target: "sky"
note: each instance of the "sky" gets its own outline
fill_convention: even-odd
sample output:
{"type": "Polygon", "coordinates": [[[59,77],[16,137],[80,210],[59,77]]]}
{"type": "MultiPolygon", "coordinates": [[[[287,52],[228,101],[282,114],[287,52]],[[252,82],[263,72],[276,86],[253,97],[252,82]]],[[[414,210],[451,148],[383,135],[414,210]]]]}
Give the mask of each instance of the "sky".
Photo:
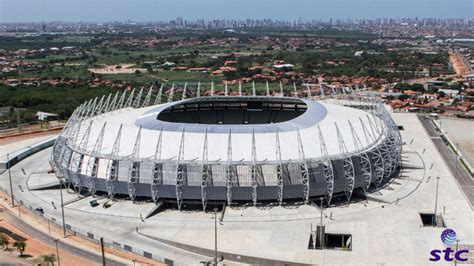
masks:
{"type": "Polygon", "coordinates": [[[139,22],[146,21],[168,21],[177,17],[182,17],[187,20],[224,18],[233,19],[243,19],[250,18],[257,19],[266,18],[284,20],[291,20],[301,18],[307,20],[320,19],[326,22],[330,18],[387,18],[415,17],[424,18],[428,17],[447,18],[472,18],[474,14],[474,0],[333,0],[0,0],[0,23],[17,22],[48,22],[53,21],[76,22],[80,21],[91,22],[123,21],[130,20],[139,22]]]}

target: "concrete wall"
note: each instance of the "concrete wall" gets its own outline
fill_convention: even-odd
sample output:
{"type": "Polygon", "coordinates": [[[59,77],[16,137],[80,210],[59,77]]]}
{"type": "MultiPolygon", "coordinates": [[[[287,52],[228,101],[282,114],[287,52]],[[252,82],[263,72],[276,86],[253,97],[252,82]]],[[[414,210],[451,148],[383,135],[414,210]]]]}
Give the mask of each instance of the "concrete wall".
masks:
{"type": "Polygon", "coordinates": [[[0,160],[0,172],[2,172],[20,161],[37,152],[47,148],[53,146],[54,143],[56,139],[56,137],[52,137],[52,138],[47,139],[27,147],[21,149],[9,154],[8,159],[10,160],[7,160],[7,156],[1,157],[0,160]]]}

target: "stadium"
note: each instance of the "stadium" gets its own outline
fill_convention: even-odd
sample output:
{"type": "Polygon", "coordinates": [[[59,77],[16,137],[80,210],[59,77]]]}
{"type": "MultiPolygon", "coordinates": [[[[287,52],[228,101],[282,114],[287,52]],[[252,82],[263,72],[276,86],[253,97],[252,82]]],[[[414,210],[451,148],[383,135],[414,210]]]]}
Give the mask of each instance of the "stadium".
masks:
{"type": "Polygon", "coordinates": [[[397,127],[383,104],[374,98],[360,96],[357,91],[347,92],[324,91],[322,86],[313,94],[309,83],[302,93],[296,90],[286,93],[280,85],[280,91],[271,93],[267,86],[266,95],[257,95],[255,89],[248,95],[243,95],[241,87],[231,95],[226,84],[225,92],[215,93],[213,83],[210,90],[205,91],[200,83],[192,88],[188,85],[144,89],[108,95],[85,102],[76,109],[55,143],[52,154],[51,163],[59,179],[80,193],[105,195],[109,198],[150,199],[156,202],[170,202],[180,209],[185,202],[202,204],[203,211],[209,202],[226,204],[271,202],[280,203],[298,200],[307,203],[313,199],[323,197],[328,205],[335,196],[341,196],[350,201],[353,194],[376,190],[397,174],[401,161],[401,138],[397,127]]]}

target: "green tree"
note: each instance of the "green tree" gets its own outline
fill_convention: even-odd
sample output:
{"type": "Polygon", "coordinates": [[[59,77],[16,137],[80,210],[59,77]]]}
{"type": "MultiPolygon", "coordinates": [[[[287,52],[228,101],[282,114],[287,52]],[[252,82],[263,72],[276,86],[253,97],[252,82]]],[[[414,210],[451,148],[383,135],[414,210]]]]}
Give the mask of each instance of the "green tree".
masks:
{"type": "Polygon", "coordinates": [[[153,73],[153,69],[151,65],[149,64],[147,64],[146,67],[148,73],[153,73]]]}
{"type": "Polygon", "coordinates": [[[22,256],[24,251],[25,251],[26,247],[26,242],[19,240],[21,241],[15,241],[12,246],[20,253],[20,256],[22,256]]]}
{"type": "Polygon", "coordinates": [[[405,94],[401,94],[398,98],[399,100],[403,101],[410,98],[410,96],[405,94]]]}
{"type": "Polygon", "coordinates": [[[47,266],[51,265],[49,264],[53,265],[56,260],[56,256],[53,254],[44,254],[46,255],[42,255],[41,257],[44,263],[46,263],[47,266]]]}
{"type": "Polygon", "coordinates": [[[8,248],[9,242],[9,237],[4,234],[0,234],[0,244],[2,245],[3,249],[4,249],[8,248]]]}

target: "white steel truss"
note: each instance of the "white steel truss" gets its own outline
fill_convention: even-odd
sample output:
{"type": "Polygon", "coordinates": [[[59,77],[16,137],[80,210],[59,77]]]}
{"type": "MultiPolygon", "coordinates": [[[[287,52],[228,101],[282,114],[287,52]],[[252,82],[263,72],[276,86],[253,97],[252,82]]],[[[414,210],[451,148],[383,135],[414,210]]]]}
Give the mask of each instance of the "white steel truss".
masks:
{"type": "Polygon", "coordinates": [[[163,130],[161,127],[157,143],[155,150],[154,158],[153,163],[154,161],[153,174],[151,188],[152,197],[155,203],[158,201],[159,197],[159,186],[163,184],[163,165],[161,156],[162,144],[162,138],[163,130]]]}
{"type": "Polygon", "coordinates": [[[358,136],[356,131],[350,121],[348,121],[350,127],[354,145],[356,148],[356,150],[360,152],[357,156],[359,161],[359,165],[362,173],[362,178],[364,182],[364,187],[363,185],[364,191],[368,189],[371,183],[372,175],[371,168],[372,170],[370,159],[368,154],[362,150],[363,147],[361,141],[358,136]]]}
{"type": "Polygon", "coordinates": [[[182,100],[185,100],[187,96],[186,97],[187,89],[187,82],[185,82],[184,85],[182,96],[182,100]]]}
{"type": "Polygon", "coordinates": [[[237,170],[232,160],[232,134],[231,130],[229,130],[228,137],[227,155],[226,176],[227,200],[227,204],[230,206],[232,202],[232,188],[237,185],[238,185],[237,176],[237,170]]]}
{"type": "Polygon", "coordinates": [[[124,106],[127,107],[132,107],[133,101],[135,90],[135,88],[133,88],[133,89],[127,100],[128,101],[126,101],[124,106]]]}
{"type": "Polygon", "coordinates": [[[201,171],[201,195],[203,211],[207,210],[206,209],[207,203],[207,188],[209,180],[211,176],[211,165],[209,165],[208,160],[208,139],[207,128],[206,130],[204,139],[203,150],[202,160],[201,171]]]}
{"type": "Polygon", "coordinates": [[[176,193],[176,197],[178,208],[180,211],[182,205],[183,199],[182,195],[183,193],[182,188],[185,182],[186,169],[186,165],[181,163],[184,158],[184,146],[185,134],[185,130],[183,127],[181,138],[180,145],[178,153],[177,167],[176,180],[176,187],[175,185],[176,193]]]}
{"type": "Polygon", "coordinates": [[[276,157],[278,162],[277,167],[277,187],[278,185],[277,191],[278,203],[281,205],[283,201],[284,185],[284,172],[283,165],[281,159],[281,148],[279,136],[279,131],[277,127],[276,138],[276,157]]]}
{"type": "Polygon", "coordinates": [[[108,196],[111,199],[115,198],[114,197],[116,192],[115,187],[115,183],[116,183],[118,179],[118,175],[119,165],[120,161],[118,160],[119,150],[120,150],[121,134],[123,125],[121,124],[117,133],[113,146],[112,151],[109,156],[108,159],[106,173],[106,185],[108,196]]]}
{"type": "Polygon", "coordinates": [[[174,92],[175,88],[175,84],[173,83],[171,88],[170,88],[167,102],[169,103],[173,101],[174,92]]]}
{"type": "Polygon", "coordinates": [[[148,91],[148,92],[142,105],[142,107],[146,107],[150,105],[151,98],[153,91],[153,84],[148,91]]]}
{"type": "Polygon", "coordinates": [[[160,87],[160,88],[156,97],[153,105],[161,104],[162,100],[162,97],[164,85],[163,83],[160,87]]]}
{"type": "Polygon", "coordinates": [[[254,206],[256,206],[258,197],[257,192],[258,183],[257,181],[257,177],[259,174],[259,167],[257,164],[256,142],[255,139],[255,131],[253,128],[252,133],[252,158],[251,175],[252,195],[252,199],[254,206]]]}
{"type": "Polygon", "coordinates": [[[309,189],[310,187],[309,174],[307,162],[305,158],[304,150],[300,133],[299,128],[297,128],[298,151],[299,155],[299,164],[302,178],[303,190],[303,198],[306,204],[310,203],[309,202],[309,189]]]}
{"type": "Polygon", "coordinates": [[[343,161],[343,166],[344,176],[346,181],[344,186],[344,190],[347,200],[350,201],[354,187],[355,181],[355,172],[353,162],[351,157],[346,155],[348,154],[346,146],[343,138],[341,134],[338,126],[336,122],[335,125],[337,137],[338,139],[339,149],[342,154],[345,155],[343,161]]]}
{"type": "MultiPolygon", "coordinates": [[[[74,186],[76,186],[78,191],[80,192],[82,190],[82,186],[81,177],[80,178],[83,163],[84,159],[85,156],[83,152],[86,148],[89,140],[89,137],[93,121],[91,120],[80,142],[79,146],[76,151],[76,156],[73,156],[73,160],[71,161],[71,165],[73,173],[74,179],[73,177],[74,186]]],[[[79,126],[78,131],[81,130],[79,126]]],[[[79,131],[78,134],[79,136],[79,131]]]]}
{"type": "Polygon", "coordinates": [[[132,107],[137,108],[141,107],[140,106],[141,99],[143,94],[144,87],[142,86],[137,96],[136,96],[134,101],[133,102],[132,107]]]}
{"type": "Polygon", "coordinates": [[[124,106],[125,108],[125,100],[127,92],[125,89],[119,100],[117,103],[117,105],[113,108],[114,110],[123,108],[124,106]]]}
{"type": "Polygon", "coordinates": [[[198,98],[201,97],[201,84],[202,83],[198,82],[197,89],[196,97],[198,98]]]}
{"type": "Polygon", "coordinates": [[[136,184],[139,183],[140,177],[140,165],[139,156],[140,148],[141,134],[142,128],[140,127],[138,131],[137,135],[131,156],[130,160],[130,164],[128,174],[128,184],[127,182],[128,193],[131,200],[134,201],[136,196],[136,184]]]}
{"type": "Polygon", "coordinates": [[[328,153],[325,141],[321,130],[319,124],[318,126],[317,125],[318,129],[319,140],[322,158],[323,158],[322,161],[324,177],[326,183],[325,198],[328,206],[329,205],[330,205],[332,199],[334,188],[334,173],[331,160],[329,159],[328,158],[328,153]]]}
{"type": "Polygon", "coordinates": [[[95,195],[96,191],[96,180],[98,172],[99,162],[99,157],[100,153],[101,153],[105,130],[106,126],[106,122],[104,122],[104,123],[95,144],[94,145],[91,156],[89,157],[86,170],[86,175],[90,176],[92,178],[88,178],[88,190],[91,195],[95,195]]]}

